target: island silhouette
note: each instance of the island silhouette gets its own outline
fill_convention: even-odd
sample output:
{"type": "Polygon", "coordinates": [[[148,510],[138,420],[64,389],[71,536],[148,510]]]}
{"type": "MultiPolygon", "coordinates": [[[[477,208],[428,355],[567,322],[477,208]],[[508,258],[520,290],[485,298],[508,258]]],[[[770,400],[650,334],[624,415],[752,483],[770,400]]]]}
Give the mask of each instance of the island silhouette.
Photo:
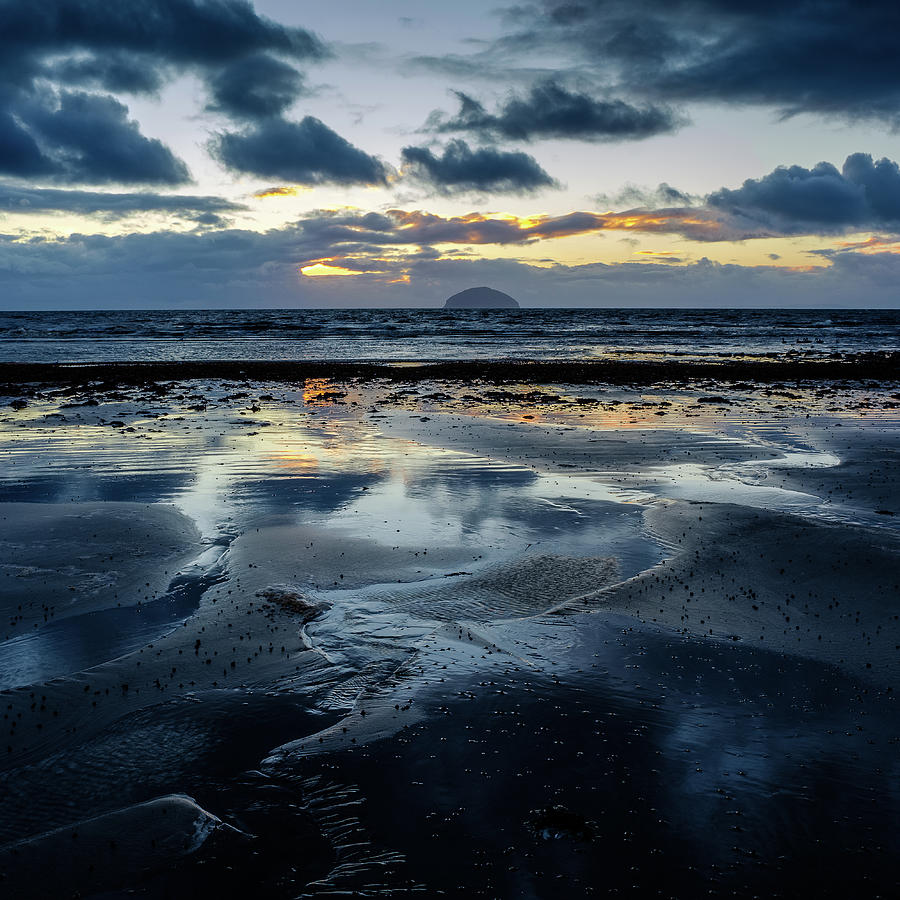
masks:
{"type": "Polygon", "coordinates": [[[443,309],[520,309],[519,303],[513,298],[504,292],[484,286],[468,288],[447,298],[443,309]]]}

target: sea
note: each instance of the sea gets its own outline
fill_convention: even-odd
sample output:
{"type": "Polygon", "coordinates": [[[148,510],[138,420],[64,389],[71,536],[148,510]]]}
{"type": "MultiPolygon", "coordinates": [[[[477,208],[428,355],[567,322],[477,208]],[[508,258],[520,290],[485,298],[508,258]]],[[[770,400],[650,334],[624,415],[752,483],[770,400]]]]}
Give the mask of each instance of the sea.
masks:
{"type": "Polygon", "coordinates": [[[869,351],[900,351],[900,310],[556,309],[485,310],[385,309],[352,310],[292,309],[284,310],[45,311],[0,313],[0,362],[65,362],[224,360],[291,360],[425,362],[465,359],[570,360],[677,357],[687,360],[750,357],[826,358],[869,351]]]}

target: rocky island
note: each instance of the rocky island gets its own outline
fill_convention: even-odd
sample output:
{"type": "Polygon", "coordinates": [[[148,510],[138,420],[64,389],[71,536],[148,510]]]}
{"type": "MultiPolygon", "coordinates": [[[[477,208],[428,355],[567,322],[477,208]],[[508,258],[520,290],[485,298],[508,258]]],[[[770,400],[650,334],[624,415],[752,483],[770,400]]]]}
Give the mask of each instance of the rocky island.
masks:
{"type": "Polygon", "coordinates": [[[506,293],[484,286],[466,289],[449,297],[444,304],[444,309],[519,309],[520,307],[517,301],[506,293]]]}

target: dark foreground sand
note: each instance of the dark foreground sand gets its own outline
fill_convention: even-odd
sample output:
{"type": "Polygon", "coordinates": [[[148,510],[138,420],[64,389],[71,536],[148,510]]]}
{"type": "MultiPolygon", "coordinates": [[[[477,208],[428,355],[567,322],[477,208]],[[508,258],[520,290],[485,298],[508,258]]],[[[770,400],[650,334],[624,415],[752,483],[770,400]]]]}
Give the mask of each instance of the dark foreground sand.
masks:
{"type": "Polygon", "coordinates": [[[0,889],[10,896],[336,896],[895,896],[898,883],[897,793],[900,581],[898,393],[895,383],[667,383],[640,386],[447,381],[233,381],[217,372],[200,381],[109,385],[29,384],[7,389],[17,404],[0,417],[0,451],[10,463],[0,484],[3,758],[0,784],[0,889]]]}
{"type": "Polygon", "coordinates": [[[200,538],[192,521],[173,508],[161,504],[109,503],[31,503],[5,503],[0,506],[0,548],[3,576],[0,582],[0,612],[4,625],[4,640],[25,634],[45,624],[110,608],[149,602],[163,594],[180,566],[188,564],[200,538]]]}

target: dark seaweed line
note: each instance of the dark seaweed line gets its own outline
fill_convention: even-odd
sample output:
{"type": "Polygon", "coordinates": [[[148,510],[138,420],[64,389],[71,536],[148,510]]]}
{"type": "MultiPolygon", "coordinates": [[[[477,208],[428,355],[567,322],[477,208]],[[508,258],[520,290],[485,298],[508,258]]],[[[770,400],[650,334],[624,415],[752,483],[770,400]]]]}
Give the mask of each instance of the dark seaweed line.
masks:
{"type": "Polygon", "coordinates": [[[703,379],[768,383],[790,381],[877,380],[900,381],[900,351],[847,354],[838,359],[818,360],[787,359],[702,361],[674,360],[635,361],[631,360],[567,361],[509,360],[461,360],[423,363],[413,362],[378,363],[339,361],[306,361],[226,360],[137,362],[59,363],[0,363],[0,386],[7,388],[31,384],[81,385],[91,383],[123,385],[210,378],[237,381],[299,382],[307,379],[416,381],[445,380],[508,382],[553,382],[575,384],[646,384],[703,379]]]}

